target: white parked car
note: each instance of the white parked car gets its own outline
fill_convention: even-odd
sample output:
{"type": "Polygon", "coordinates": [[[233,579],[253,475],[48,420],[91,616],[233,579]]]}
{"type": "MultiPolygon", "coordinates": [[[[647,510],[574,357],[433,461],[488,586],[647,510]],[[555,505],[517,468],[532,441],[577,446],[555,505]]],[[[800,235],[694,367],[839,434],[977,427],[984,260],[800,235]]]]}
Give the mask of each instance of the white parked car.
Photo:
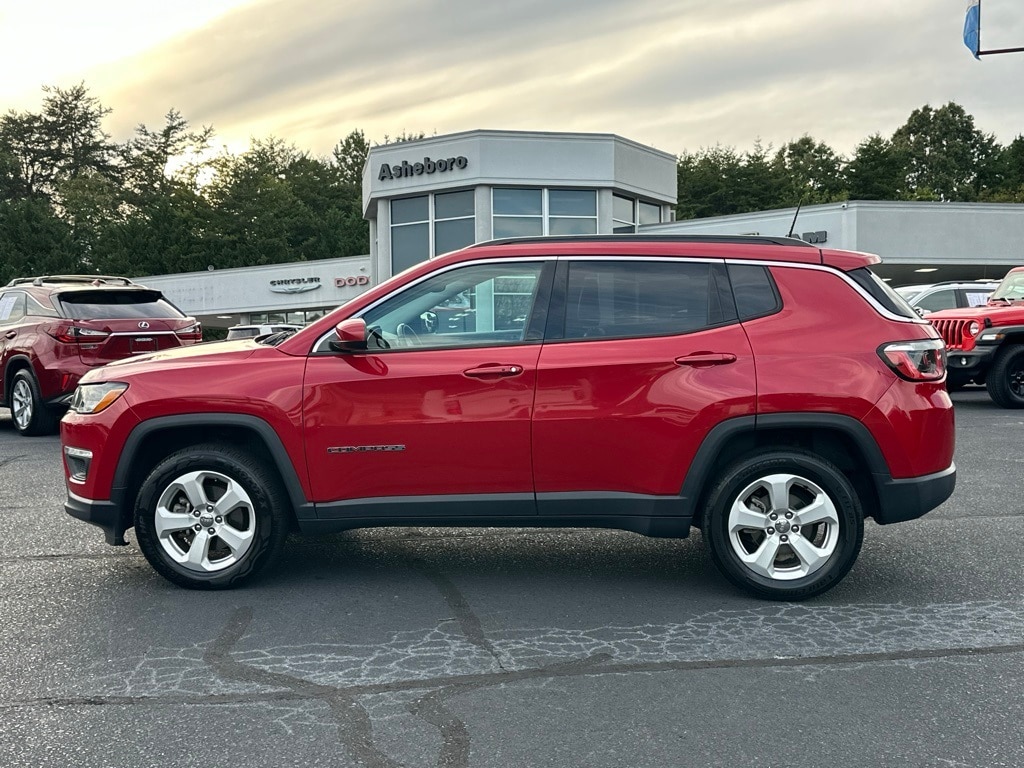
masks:
{"type": "Polygon", "coordinates": [[[987,301],[989,296],[999,285],[1001,281],[978,280],[976,281],[951,281],[932,284],[908,285],[895,288],[896,292],[922,313],[933,312],[945,309],[963,308],[984,305],[987,301]]]}
{"type": "Polygon", "coordinates": [[[299,331],[304,326],[292,324],[277,323],[272,324],[237,325],[228,329],[226,339],[230,340],[246,338],[255,338],[286,331],[299,331]]]}

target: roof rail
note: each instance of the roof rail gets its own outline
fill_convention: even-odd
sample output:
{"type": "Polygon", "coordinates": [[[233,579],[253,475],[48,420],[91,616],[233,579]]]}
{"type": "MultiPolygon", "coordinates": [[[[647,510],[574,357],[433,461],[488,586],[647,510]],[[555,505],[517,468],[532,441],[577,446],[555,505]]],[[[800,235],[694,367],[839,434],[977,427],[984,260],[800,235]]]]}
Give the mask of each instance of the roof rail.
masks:
{"type": "Polygon", "coordinates": [[[606,235],[579,235],[503,238],[482,242],[469,246],[471,248],[494,245],[560,242],[604,242],[611,241],[721,243],[763,245],[817,247],[796,237],[776,236],[696,234],[666,235],[628,234],[608,234],[606,235]]]}
{"type": "Polygon", "coordinates": [[[16,278],[10,281],[6,287],[12,287],[18,285],[30,284],[37,287],[47,284],[60,283],[75,283],[95,285],[115,284],[125,286],[136,285],[131,279],[123,277],[98,275],[47,275],[27,278],[16,278]]]}

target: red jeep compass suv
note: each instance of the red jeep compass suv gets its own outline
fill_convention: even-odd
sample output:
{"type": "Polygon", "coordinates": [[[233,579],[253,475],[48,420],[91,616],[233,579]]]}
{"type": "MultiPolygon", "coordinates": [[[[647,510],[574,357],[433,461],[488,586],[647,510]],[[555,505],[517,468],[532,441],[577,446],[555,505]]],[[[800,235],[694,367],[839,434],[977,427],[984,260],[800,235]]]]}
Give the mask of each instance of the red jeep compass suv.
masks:
{"type": "Polygon", "coordinates": [[[22,435],[50,434],[56,430],[61,411],[66,407],[81,375],[110,361],[201,341],[201,325],[163,298],[160,292],[137,284],[126,278],[93,275],[17,278],[0,289],[0,406],[10,407],[15,428],[22,435]]]}
{"type": "Polygon", "coordinates": [[[718,566],[731,581],[759,596],[799,600],[825,591],[845,576],[859,553],[866,516],[884,524],[919,517],[949,498],[955,483],[953,410],[945,389],[944,345],[933,328],[869,270],[877,256],[821,249],[789,238],[601,236],[498,241],[476,245],[412,267],[295,334],[172,350],[109,365],[84,376],[61,426],[70,514],[103,527],[112,545],[133,525],[140,549],[159,573],[185,588],[226,588],[254,575],[278,554],[288,531],[322,532],[381,525],[614,527],[654,536],[685,537],[693,525],[702,529],[718,566]]]}

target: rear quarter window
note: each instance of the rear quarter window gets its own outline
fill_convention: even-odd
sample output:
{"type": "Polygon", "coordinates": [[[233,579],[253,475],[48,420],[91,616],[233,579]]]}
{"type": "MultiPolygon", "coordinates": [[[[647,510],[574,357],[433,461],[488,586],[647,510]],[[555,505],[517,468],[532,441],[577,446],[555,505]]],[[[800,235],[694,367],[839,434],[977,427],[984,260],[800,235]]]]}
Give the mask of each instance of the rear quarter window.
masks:
{"type": "Polygon", "coordinates": [[[737,309],[740,320],[747,320],[772,314],[781,309],[781,298],[767,268],[756,265],[747,265],[729,264],[728,270],[737,309]]]}

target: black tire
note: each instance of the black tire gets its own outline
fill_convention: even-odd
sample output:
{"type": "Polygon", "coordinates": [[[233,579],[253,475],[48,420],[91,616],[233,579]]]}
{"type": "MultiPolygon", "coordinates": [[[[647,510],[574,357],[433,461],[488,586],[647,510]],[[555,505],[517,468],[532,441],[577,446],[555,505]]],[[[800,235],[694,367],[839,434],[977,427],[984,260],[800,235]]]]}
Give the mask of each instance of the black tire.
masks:
{"type": "Polygon", "coordinates": [[[993,402],[1002,408],[1015,409],[1024,408],[1024,346],[1014,345],[1000,350],[987,376],[986,385],[988,393],[993,402]]]}
{"type": "Polygon", "coordinates": [[[9,401],[14,427],[21,435],[28,436],[50,435],[57,431],[59,420],[59,414],[48,406],[42,398],[38,384],[33,374],[28,369],[21,369],[12,378],[9,401]]]}
{"type": "Polygon", "coordinates": [[[194,589],[223,589],[237,586],[266,567],[280,554],[289,529],[290,515],[288,498],[277,478],[276,471],[246,451],[227,444],[204,444],[180,450],[161,461],[145,480],[137,497],[134,522],[139,548],[156,571],[176,585],[194,589]],[[186,562],[190,555],[197,558],[205,552],[205,562],[186,562]],[[193,505],[186,496],[187,487],[194,501],[203,503],[193,505]],[[228,488],[234,495],[227,498],[228,488]],[[158,522],[158,506],[162,511],[158,522]]]}
{"type": "Polygon", "coordinates": [[[837,584],[851,568],[859,553],[863,538],[863,512],[855,490],[842,471],[826,460],[803,450],[776,450],[749,455],[735,462],[720,475],[708,498],[704,514],[704,530],[714,562],[730,582],[760,598],[783,600],[802,600],[821,594],[837,584]],[[777,504],[772,500],[766,479],[774,476],[784,479],[779,492],[786,497],[777,504]],[[744,563],[740,553],[753,560],[757,553],[772,554],[762,565],[744,563]],[[831,516],[829,520],[809,522],[814,516],[810,512],[819,505],[831,516]],[[801,538],[799,550],[814,554],[809,563],[797,555],[793,546],[801,538]],[[735,509],[735,536],[730,530],[730,517],[735,509]],[[808,523],[800,525],[801,511],[807,516],[808,523]],[[742,525],[745,521],[756,522],[761,528],[742,525]],[[744,508],[751,511],[751,517],[745,517],[744,508]],[[780,517],[771,521],[772,512],[780,517]]]}

